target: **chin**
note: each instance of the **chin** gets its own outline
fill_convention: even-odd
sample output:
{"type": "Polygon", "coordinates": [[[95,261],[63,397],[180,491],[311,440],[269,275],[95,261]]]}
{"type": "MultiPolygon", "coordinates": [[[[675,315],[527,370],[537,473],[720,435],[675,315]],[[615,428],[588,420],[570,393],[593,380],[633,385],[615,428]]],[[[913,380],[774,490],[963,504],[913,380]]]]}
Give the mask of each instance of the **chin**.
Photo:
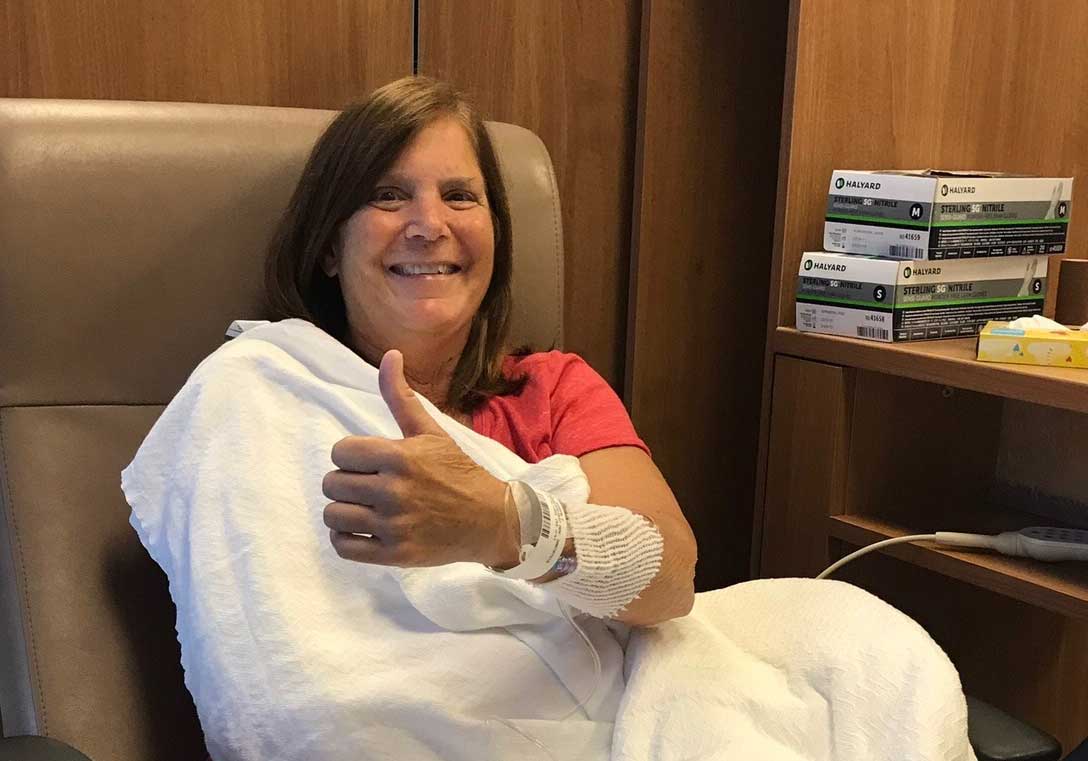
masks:
{"type": "Polygon", "coordinates": [[[471,323],[471,317],[467,318],[460,312],[440,307],[425,307],[412,309],[410,314],[406,315],[405,326],[414,332],[444,335],[455,333],[462,329],[466,331],[471,323]]]}

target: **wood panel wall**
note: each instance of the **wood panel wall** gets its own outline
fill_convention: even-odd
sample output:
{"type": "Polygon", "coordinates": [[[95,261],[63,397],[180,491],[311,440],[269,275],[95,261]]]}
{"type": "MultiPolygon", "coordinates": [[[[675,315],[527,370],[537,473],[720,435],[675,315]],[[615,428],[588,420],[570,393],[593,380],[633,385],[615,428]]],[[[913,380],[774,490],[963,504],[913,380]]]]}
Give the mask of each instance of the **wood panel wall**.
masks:
{"type": "MultiPolygon", "coordinates": [[[[638,0],[546,3],[511,0],[419,0],[419,73],[451,79],[475,97],[487,117],[519,123],[539,133],[551,151],[561,189],[566,237],[566,347],[583,355],[619,390],[623,384],[630,240],[640,10],[638,0]]],[[[369,0],[347,3],[336,0],[192,0],[183,3],[101,0],[73,3],[43,3],[32,0],[0,0],[0,97],[44,97],[184,101],[337,108],[366,95],[372,88],[413,72],[416,32],[413,0],[369,0]]]]}
{"type": "Polygon", "coordinates": [[[1083,462],[1083,453],[1088,452],[1088,414],[1080,414],[1007,399],[1001,417],[1000,446],[996,467],[997,499],[1016,504],[1019,508],[1038,515],[1045,516],[1088,529],[1088,465],[1083,462]]]}
{"type": "Polygon", "coordinates": [[[520,124],[536,132],[547,146],[557,173],[564,225],[565,263],[565,349],[579,353],[616,388],[622,388],[627,306],[640,17],[637,0],[596,0],[592,2],[524,2],[520,0],[420,0],[418,73],[451,81],[472,95],[487,118],[520,124]]]}
{"type": "Polygon", "coordinates": [[[697,588],[715,588],[749,577],[768,275],[771,259],[787,9],[785,0],[763,2],[687,0],[645,1],[643,10],[640,118],[628,353],[627,396],[635,422],[679,500],[700,542],[697,588]]]}
{"type": "Polygon", "coordinates": [[[1088,178],[1088,3],[1072,0],[1037,3],[1010,0],[880,0],[860,4],[851,0],[800,0],[792,110],[783,132],[791,142],[782,202],[788,216],[783,233],[783,268],[775,318],[780,325],[793,325],[795,276],[802,251],[821,249],[828,182],[834,168],[936,168],[994,170],[1076,178],[1068,247],[1075,257],[1088,255],[1088,216],[1083,199],[1088,178]]]}
{"type": "Polygon", "coordinates": [[[184,2],[134,2],[130,0],[92,0],[84,2],[41,2],[37,0],[0,0],[0,97],[30,97],[182,101],[327,108],[339,108],[380,85],[412,72],[413,38],[413,5],[405,0],[370,0],[348,3],[337,0],[188,0],[184,2]]]}

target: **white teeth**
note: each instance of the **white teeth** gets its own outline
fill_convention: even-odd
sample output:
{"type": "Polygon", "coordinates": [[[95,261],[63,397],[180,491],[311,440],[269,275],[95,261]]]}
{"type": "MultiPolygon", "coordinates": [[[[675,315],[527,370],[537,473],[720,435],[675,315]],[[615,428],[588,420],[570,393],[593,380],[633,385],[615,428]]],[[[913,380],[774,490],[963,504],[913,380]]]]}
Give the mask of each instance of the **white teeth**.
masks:
{"type": "Polygon", "coordinates": [[[455,273],[459,268],[452,264],[444,263],[421,263],[417,264],[399,264],[391,266],[391,270],[400,275],[432,275],[441,274],[443,275],[455,273]]]}

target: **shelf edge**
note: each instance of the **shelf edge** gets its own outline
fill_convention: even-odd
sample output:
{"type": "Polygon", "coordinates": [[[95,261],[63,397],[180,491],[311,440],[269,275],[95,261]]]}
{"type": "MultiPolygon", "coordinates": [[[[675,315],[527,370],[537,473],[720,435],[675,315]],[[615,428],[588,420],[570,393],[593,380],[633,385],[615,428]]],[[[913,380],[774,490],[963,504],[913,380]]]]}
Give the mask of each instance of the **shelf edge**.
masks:
{"type": "MultiPolygon", "coordinates": [[[[894,345],[819,334],[803,333],[793,328],[778,327],[773,335],[773,349],[775,353],[889,374],[1082,413],[1088,413],[1088,370],[1082,378],[1049,377],[1042,372],[1044,368],[1025,369],[1019,366],[980,362],[976,360],[927,353],[894,345]]],[[[1074,372],[1058,367],[1059,372],[1074,372]]]]}
{"type": "MultiPolygon", "coordinates": [[[[922,543],[892,545],[879,552],[905,562],[1020,601],[1077,619],[1088,620],[1088,585],[1080,596],[1002,572],[998,569],[974,562],[968,557],[969,553],[942,549],[922,543]]],[[[829,519],[829,537],[860,547],[883,539],[906,534],[878,530],[849,515],[831,515],[829,519]]]]}

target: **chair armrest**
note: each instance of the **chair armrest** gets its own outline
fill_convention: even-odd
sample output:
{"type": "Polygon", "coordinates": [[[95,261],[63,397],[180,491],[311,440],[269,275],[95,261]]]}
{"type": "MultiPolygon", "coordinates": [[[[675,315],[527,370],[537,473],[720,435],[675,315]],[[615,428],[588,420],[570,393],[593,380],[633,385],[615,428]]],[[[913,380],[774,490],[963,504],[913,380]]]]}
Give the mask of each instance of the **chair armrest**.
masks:
{"type": "Polygon", "coordinates": [[[6,738],[0,738],[0,761],[91,761],[88,757],[64,743],[54,739],[34,736],[18,736],[6,738]]]}
{"type": "Polygon", "coordinates": [[[967,696],[969,735],[970,742],[976,753],[979,761],[1058,761],[1061,757],[1061,746],[1055,738],[995,707],[971,696],[967,696]]]}

